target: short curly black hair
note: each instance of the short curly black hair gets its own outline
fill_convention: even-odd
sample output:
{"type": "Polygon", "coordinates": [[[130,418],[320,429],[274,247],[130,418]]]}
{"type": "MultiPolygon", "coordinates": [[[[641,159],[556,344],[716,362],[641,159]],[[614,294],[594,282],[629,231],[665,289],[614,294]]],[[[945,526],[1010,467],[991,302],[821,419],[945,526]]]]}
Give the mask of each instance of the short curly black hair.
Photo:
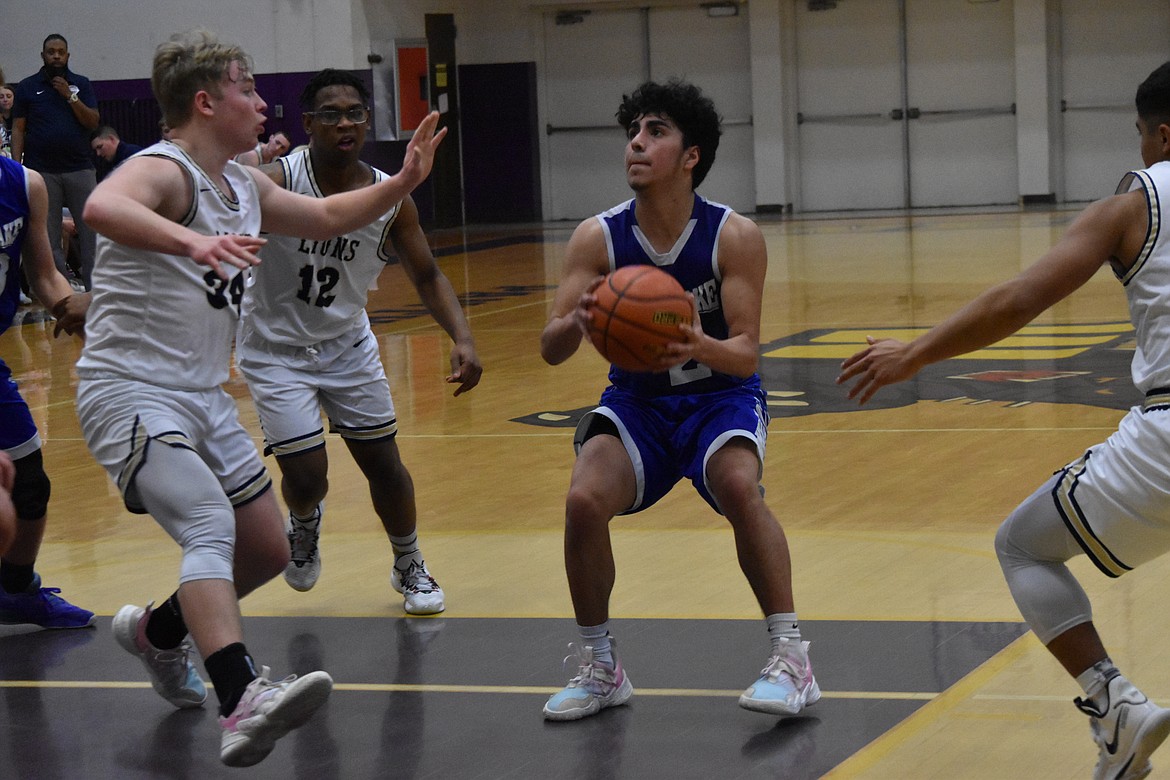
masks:
{"type": "Polygon", "coordinates": [[[1170,61],[1155,69],[1138,87],[1135,100],[1137,113],[1149,129],[1153,129],[1162,124],[1170,124],[1170,61]]]}
{"type": "Polygon", "coordinates": [[[685,147],[699,146],[699,160],[692,172],[692,187],[697,188],[705,178],[715,159],[721,133],[721,117],[716,110],[713,101],[704,95],[698,86],[676,79],[672,79],[664,83],[648,81],[639,86],[629,95],[624,95],[616,115],[618,123],[625,130],[640,116],[654,114],[669,117],[681,130],[685,147]]]}
{"type": "Polygon", "coordinates": [[[370,93],[364,81],[351,72],[330,68],[326,68],[315,74],[306,85],[299,98],[303,110],[312,111],[316,106],[316,100],[317,94],[320,90],[330,86],[346,86],[354,88],[363,102],[368,104],[370,99],[370,93]]]}

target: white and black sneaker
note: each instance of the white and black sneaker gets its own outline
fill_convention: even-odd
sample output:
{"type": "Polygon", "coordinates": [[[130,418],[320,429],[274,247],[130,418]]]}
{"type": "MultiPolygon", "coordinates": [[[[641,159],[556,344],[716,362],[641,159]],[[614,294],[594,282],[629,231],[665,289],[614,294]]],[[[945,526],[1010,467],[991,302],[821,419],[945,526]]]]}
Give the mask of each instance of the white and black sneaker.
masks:
{"type": "Polygon", "coordinates": [[[319,548],[320,527],[323,514],[323,503],[317,505],[313,518],[299,519],[290,514],[286,527],[291,553],[291,559],[283,574],[285,580],[293,589],[303,592],[310,590],[316,583],[320,575],[321,559],[319,548]]]}
{"type": "Polygon", "coordinates": [[[1170,709],[1159,708],[1122,675],[1116,674],[1107,681],[1104,691],[1099,696],[1105,697],[1102,706],[1091,700],[1076,698],[1073,703],[1091,718],[1090,725],[1093,738],[1099,748],[1099,758],[1094,774],[1094,780],[1139,780],[1148,776],[1153,769],[1148,758],[1170,734],[1170,709]]]}
{"type": "Polygon", "coordinates": [[[414,615],[426,615],[442,613],[445,609],[445,597],[443,591],[428,570],[425,563],[417,555],[407,556],[392,566],[391,579],[392,588],[403,595],[405,612],[414,615]],[[406,568],[400,569],[401,563],[407,563],[406,568]]]}

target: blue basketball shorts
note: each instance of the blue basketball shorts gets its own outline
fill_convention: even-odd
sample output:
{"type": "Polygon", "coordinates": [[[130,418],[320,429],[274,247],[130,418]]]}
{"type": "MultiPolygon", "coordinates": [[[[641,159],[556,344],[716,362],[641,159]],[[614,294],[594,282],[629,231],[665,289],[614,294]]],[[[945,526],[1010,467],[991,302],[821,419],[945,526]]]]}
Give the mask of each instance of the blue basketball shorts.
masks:
{"type": "Polygon", "coordinates": [[[637,483],[636,500],[622,515],[647,509],[663,497],[684,477],[690,480],[697,491],[716,512],[722,513],[707,484],[706,465],[711,456],[731,439],[742,437],[755,444],[760,464],[757,480],[762,474],[769,418],[763,393],[759,387],[743,387],[711,393],[644,398],[611,385],[603,394],[599,406],[584,416],[577,428],[574,444],[578,451],[590,435],[597,415],[608,419],[616,429],[633,465],[637,483]]]}
{"type": "Polygon", "coordinates": [[[12,380],[10,368],[0,360],[0,449],[8,453],[14,460],[22,458],[40,449],[41,443],[36,426],[28,406],[20,394],[16,382],[12,380]]]}

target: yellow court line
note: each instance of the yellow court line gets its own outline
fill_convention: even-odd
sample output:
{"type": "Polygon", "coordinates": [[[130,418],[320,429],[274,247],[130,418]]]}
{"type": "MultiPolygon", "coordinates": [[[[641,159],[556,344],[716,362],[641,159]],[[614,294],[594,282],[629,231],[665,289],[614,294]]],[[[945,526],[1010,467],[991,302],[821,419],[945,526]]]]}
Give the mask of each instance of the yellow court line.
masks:
{"type": "MultiPolygon", "coordinates": [[[[334,690],[352,692],[391,692],[549,695],[558,692],[559,688],[539,686],[514,686],[407,684],[341,683],[334,685],[334,690]]],[[[80,689],[84,688],[103,689],[139,689],[152,687],[147,682],[9,680],[0,682],[0,688],[80,689]]],[[[882,700],[921,700],[928,701],[934,699],[938,694],[926,692],[917,692],[827,691],[822,693],[822,698],[882,700]]],[[[646,697],[683,697],[716,698],[738,697],[742,693],[741,689],[730,690],[669,688],[636,688],[635,695],[646,697]]]]}
{"type": "MultiPolygon", "coordinates": [[[[339,683],[334,686],[335,690],[353,692],[407,692],[430,693],[510,694],[551,694],[560,689],[540,686],[494,686],[472,685],[405,684],[339,683]]],[[[0,680],[0,688],[19,689],[144,689],[152,687],[148,682],[110,681],[80,681],[0,680]]],[[[947,695],[928,692],[866,691],[822,691],[823,699],[865,700],[933,701],[947,695]]],[[[649,697],[678,697],[717,698],[738,697],[742,690],[663,688],[639,688],[635,689],[635,695],[649,697]]],[[[971,697],[975,701],[1067,702],[1069,697],[1065,695],[1031,694],[978,694],[971,697]]]]}
{"type": "Polygon", "coordinates": [[[871,769],[892,752],[966,700],[973,698],[977,690],[1032,649],[1030,645],[1032,634],[1026,633],[956,683],[828,773],[825,777],[853,777],[871,769]]]}

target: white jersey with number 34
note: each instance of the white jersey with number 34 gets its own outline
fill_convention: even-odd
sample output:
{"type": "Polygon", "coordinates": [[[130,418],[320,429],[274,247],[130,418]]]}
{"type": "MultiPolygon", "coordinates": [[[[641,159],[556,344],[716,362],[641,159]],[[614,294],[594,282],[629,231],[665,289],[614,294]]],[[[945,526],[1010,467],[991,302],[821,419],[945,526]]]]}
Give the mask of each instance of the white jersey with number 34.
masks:
{"type": "MultiPolygon", "coordinates": [[[[229,377],[231,348],[244,288],[245,272],[224,263],[227,281],[188,257],[130,248],[99,235],[93,279],[93,296],[86,323],[86,341],[76,367],[82,377],[115,376],[178,389],[207,389],[224,383],[229,377]]],[[[222,191],[192,158],[177,145],[163,141],[140,154],[172,159],[185,171],[195,194],[181,224],[203,235],[260,235],[261,213],[256,185],[249,171],[230,161],[223,174],[232,191],[222,191]]]]}

